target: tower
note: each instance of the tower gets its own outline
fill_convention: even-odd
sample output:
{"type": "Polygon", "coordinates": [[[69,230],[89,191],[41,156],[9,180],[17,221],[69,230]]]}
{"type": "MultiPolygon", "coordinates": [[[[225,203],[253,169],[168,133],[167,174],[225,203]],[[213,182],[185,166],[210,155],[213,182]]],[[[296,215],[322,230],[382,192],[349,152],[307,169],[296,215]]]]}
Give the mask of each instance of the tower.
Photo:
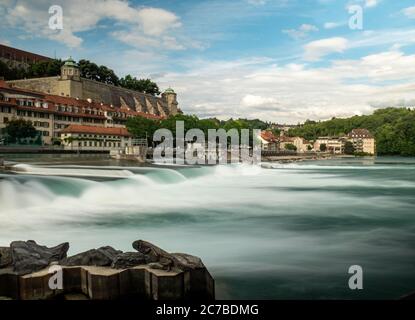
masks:
{"type": "Polygon", "coordinates": [[[69,59],[65,61],[64,65],[61,68],[61,80],[71,80],[80,81],[80,72],[79,67],[75,61],[70,57],[69,59]]]}
{"type": "Polygon", "coordinates": [[[177,95],[172,88],[169,87],[169,88],[165,90],[162,94],[162,99],[166,101],[167,103],[167,105],[171,115],[174,115],[178,113],[178,108],[177,95]]]}
{"type": "Polygon", "coordinates": [[[80,71],[79,67],[75,61],[70,57],[64,64],[61,68],[61,75],[58,84],[58,91],[57,89],[59,95],[77,98],[83,98],[83,94],[82,83],[80,75],[80,71]]]}

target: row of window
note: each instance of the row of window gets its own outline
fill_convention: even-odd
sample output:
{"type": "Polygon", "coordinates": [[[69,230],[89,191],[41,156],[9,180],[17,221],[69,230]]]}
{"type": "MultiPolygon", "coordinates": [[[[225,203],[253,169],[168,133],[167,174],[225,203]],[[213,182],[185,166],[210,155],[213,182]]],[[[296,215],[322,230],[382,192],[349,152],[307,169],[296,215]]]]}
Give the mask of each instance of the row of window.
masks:
{"type": "Polygon", "coordinates": [[[90,147],[121,147],[121,143],[119,142],[107,142],[89,141],[81,141],[80,143],[79,141],[79,146],[90,147]]]}
{"type": "Polygon", "coordinates": [[[34,121],[33,124],[36,128],[37,127],[49,128],[49,126],[50,126],[48,122],[46,122],[34,121]]]}
{"type": "Polygon", "coordinates": [[[28,56],[20,55],[20,56],[10,52],[2,50],[1,52],[0,50],[0,57],[4,58],[5,59],[16,61],[19,61],[26,64],[29,64],[34,62],[38,60],[37,59],[29,58],[28,56]]]}
{"type": "Polygon", "coordinates": [[[38,112],[22,110],[17,110],[17,114],[18,116],[27,117],[37,118],[48,119],[50,118],[50,115],[48,113],[38,112]]]}
{"type": "Polygon", "coordinates": [[[104,112],[98,109],[92,109],[75,107],[63,105],[59,105],[57,106],[56,107],[56,111],[62,112],[77,113],[81,113],[95,115],[104,115],[104,112]]]}
{"type": "Polygon", "coordinates": [[[48,103],[46,102],[35,101],[29,100],[18,100],[18,105],[20,106],[35,107],[39,108],[41,107],[47,109],[48,107],[48,103]]]}
{"type": "Polygon", "coordinates": [[[11,113],[12,111],[11,107],[1,106],[0,108],[0,112],[3,113],[11,113]]]}
{"type": "MultiPolygon", "coordinates": [[[[60,112],[79,113],[104,116],[104,112],[98,109],[88,109],[62,105],[58,105],[57,107],[56,105],[56,111],[60,112]]],[[[48,107],[48,103],[46,102],[35,101],[29,100],[22,99],[18,100],[18,105],[21,106],[32,107],[36,107],[40,108],[41,107],[47,109],[48,107]]],[[[107,114],[112,117],[119,118],[127,119],[128,118],[132,116],[125,113],[119,112],[111,112],[107,114]]],[[[3,98],[4,101],[8,98],[3,98]]]]}
{"type": "Polygon", "coordinates": [[[117,136],[111,135],[104,135],[83,134],[79,134],[79,137],[84,138],[88,138],[105,139],[121,139],[117,136]]]}

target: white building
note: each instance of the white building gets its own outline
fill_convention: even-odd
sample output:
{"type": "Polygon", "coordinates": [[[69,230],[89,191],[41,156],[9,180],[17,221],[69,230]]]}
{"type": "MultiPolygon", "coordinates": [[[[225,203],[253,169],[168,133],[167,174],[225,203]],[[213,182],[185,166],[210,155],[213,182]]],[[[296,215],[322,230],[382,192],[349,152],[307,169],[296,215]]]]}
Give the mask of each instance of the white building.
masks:
{"type": "Polygon", "coordinates": [[[124,128],[113,128],[78,125],[70,125],[60,132],[62,144],[65,150],[75,150],[98,151],[109,151],[115,149],[124,149],[132,146],[132,135],[124,128]]]}

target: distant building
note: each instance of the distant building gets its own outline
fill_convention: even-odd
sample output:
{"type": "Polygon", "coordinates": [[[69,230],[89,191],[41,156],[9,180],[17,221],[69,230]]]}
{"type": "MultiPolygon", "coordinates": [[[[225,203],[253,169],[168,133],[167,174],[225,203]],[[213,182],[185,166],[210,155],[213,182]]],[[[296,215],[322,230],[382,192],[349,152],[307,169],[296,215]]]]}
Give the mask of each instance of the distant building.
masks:
{"type": "Polygon", "coordinates": [[[261,132],[258,138],[261,142],[261,149],[264,151],[279,151],[279,139],[270,131],[261,131],[261,132]]]}
{"type": "Polygon", "coordinates": [[[344,152],[344,145],[346,140],[344,138],[325,136],[327,137],[319,137],[314,143],[314,150],[317,151],[321,151],[321,145],[325,145],[326,147],[326,152],[329,152],[335,154],[343,154],[344,152]]]}
{"type": "Polygon", "coordinates": [[[159,116],[165,117],[179,113],[177,98],[177,94],[170,88],[166,89],[159,98],[155,96],[92,80],[81,77],[79,68],[76,62],[70,57],[62,66],[60,76],[36,78],[8,81],[11,87],[19,88],[43,93],[53,95],[85,100],[90,100],[112,106],[115,108],[127,108],[133,111],[147,113],[159,116]]]}
{"type": "Polygon", "coordinates": [[[82,125],[70,125],[60,132],[61,140],[65,150],[109,151],[113,149],[124,149],[132,146],[132,135],[124,128],[114,128],[98,127],[82,125]]]}
{"type": "Polygon", "coordinates": [[[98,103],[91,100],[84,100],[47,94],[31,91],[26,89],[12,88],[5,82],[0,79],[0,128],[4,128],[11,119],[21,119],[30,120],[36,129],[42,133],[42,139],[44,144],[52,144],[54,140],[60,140],[61,135],[60,132],[69,126],[74,124],[79,125],[110,128],[125,128],[126,121],[131,117],[140,116],[156,120],[164,119],[162,117],[155,115],[131,110],[127,107],[117,108],[102,103],[98,103]]]}
{"type": "Polygon", "coordinates": [[[10,47],[0,44],[0,60],[6,64],[10,67],[15,68],[22,68],[27,69],[31,64],[42,61],[51,61],[51,58],[36,54],[10,47]]]}
{"type": "Polygon", "coordinates": [[[280,136],[279,141],[279,146],[281,150],[287,150],[286,146],[289,144],[295,145],[294,144],[294,138],[283,135],[284,136],[280,136]]]}
{"type": "Polygon", "coordinates": [[[373,155],[376,154],[376,144],[374,136],[366,129],[353,129],[347,136],[348,140],[352,142],[355,150],[355,152],[360,152],[373,155]]]}
{"type": "Polygon", "coordinates": [[[307,140],[301,137],[292,137],[293,144],[296,146],[298,152],[302,153],[310,151],[312,148],[312,144],[307,140]]]}

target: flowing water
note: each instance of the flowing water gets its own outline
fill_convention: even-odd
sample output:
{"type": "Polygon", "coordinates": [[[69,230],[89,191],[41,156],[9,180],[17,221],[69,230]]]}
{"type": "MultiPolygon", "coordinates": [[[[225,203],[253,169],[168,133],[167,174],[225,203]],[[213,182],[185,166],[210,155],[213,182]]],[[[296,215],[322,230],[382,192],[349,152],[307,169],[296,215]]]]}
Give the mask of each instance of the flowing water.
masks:
{"type": "Polygon", "coordinates": [[[359,159],[342,159],[286,164],[266,164],[263,168],[238,165],[187,168],[139,167],[118,164],[89,166],[66,163],[44,166],[37,164],[22,164],[17,167],[20,174],[0,174],[0,245],[7,245],[12,241],[33,239],[48,246],[69,240],[71,254],[102,245],[111,245],[122,250],[132,250],[131,243],[138,239],[148,240],[171,252],[184,252],[200,256],[216,280],[217,298],[307,299],[332,298],[396,298],[415,290],[415,158],[363,158],[359,159]],[[348,267],[359,264],[363,269],[363,290],[351,291],[348,286],[348,267]]]}

